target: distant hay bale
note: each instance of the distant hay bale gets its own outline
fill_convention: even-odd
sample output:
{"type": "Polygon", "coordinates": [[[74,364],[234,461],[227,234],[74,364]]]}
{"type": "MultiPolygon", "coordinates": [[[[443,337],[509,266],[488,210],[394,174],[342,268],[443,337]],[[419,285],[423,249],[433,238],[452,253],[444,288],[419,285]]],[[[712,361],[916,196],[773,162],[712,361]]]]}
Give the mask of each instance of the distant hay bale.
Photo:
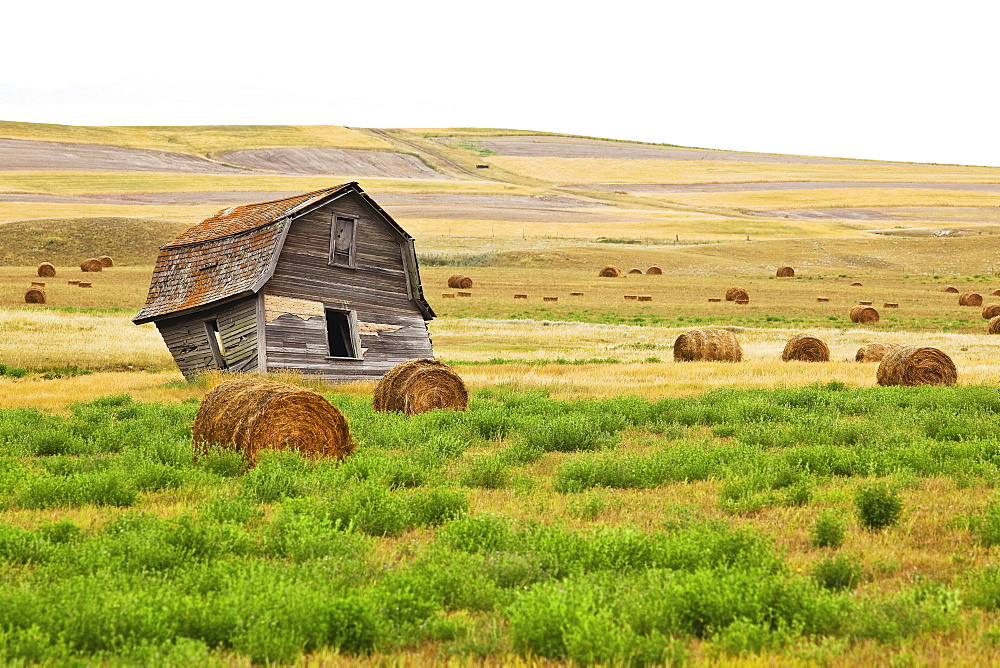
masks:
{"type": "Polygon", "coordinates": [[[823,297],[817,297],[817,302],[829,302],[829,298],[823,297]]]}
{"type": "Polygon", "coordinates": [[[529,295],[525,294],[514,294],[514,298],[517,299],[527,299],[529,295]]]}
{"type": "Polygon", "coordinates": [[[33,286],[24,293],[24,302],[31,304],[46,304],[46,293],[43,287],[33,286]]]}
{"type": "Polygon", "coordinates": [[[777,277],[794,277],[795,273],[794,269],[789,266],[783,266],[778,268],[776,274],[777,277]]]}
{"type": "Polygon", "coordinates": [[[373,397],[373,408],[379,412],[402,412],[409,416],[435,409],[468,410],[468,392],[462,379],[447,365],[432,359],[420,359],[402,363],[394,367],[378,382],[373,397]]]}
{"type": "Polygon", "coordinates": [[[571,292],[570,295],[573,296],[582,296],[585,294],[582,292],[571,292]]]}
{"type": "Polygon", "coordinates": [[[34,281],[31,282],[31,287],[40,287],[44,288],[46,286],[46,282],[34,281]]]}
{"type": "Polygon", "coordinates": [[[957,369],[949,356],[940,350],[932,347],[899,347],[888,352],[880,362],[877,372],[877,383],[882,386],[952,385],[957,382],[957,369]]]}
{"type": "Polygon", "coordinates": [[[782,354],[782,361],[789,361],[824,362],[829,361],[830,352],[827,344],[819,338],[803,333],[794,336],[787,342],[782,354]]]}
{"type": "Polygon", "coordinates": [[[204,454],[212,445],[237,450],[252,467],[261,450],[295,450],[309,457],[342,459],[353,451],[354,445],[346,420],[340,411],[315,392],[296,386],[255,377],[223,382],[212,390],[201,403],[192,427],[192,440],[197,454],[204,454]]]}
{"type": "Polygon", "coordinates": [[[855,287],[861,287],[862,285],[862,283],[858,282],[852,282],[850,285],[850,286],[855,287]]]}
{"type": "Polygon", "coordinates": [[[543,296],[543,301],[548,302],[553,302],[558,301],[558,297],[554,296],[543,296]]]}
{"type": "Polygon", "coordinates": [[[104,268],[109,268],[114,267],[114,261],[110,256],[104,255],[96,258],[101,263],[104,268]]]}
{"type": "Polygon", "coordinates": [[[100,261],[94,258],[84,260],[81,264],[80,267],[83,272],[100,272],[103,270],[104,266],[100,261]]]}
{"type": "Polygon", "coordinates": [[[652,301],[652,296],[650,295],[638,295],[638,301],[643,302],[648,302],[652,301]]]}
{"type": "Polygon", "coordinates": [[[629,269],[628,274],[643,274],[642,270],[638,268],[631,268],[633,269],[629,269]]]}
{"type": "Polygon", "coordinates": [[[886,302],[882,304],[884,308],[899,308],[899,303],[894,303],[886,302]]]}
{"type": "Polygon", "coordinates": [[[864,324],[875,323],[879,322],[879,314],[877,310],[870,306],[859,305],[851,308],[849,315],[852,322],[864,324]]]}
{"type": "Polygon", "coordinates": [[[996,316],[998,317],[991,318],[988,324],[987,332],[992,335],[995,334],[1000,334],[1000,316],[996,316]]]}
{"type": "Polygon", "coordinates": [[[896,348],[896,346],[879,343],[869,343],[860,347],[856,354],[855,361],[865,363],[881,361],[887,353],[896,348]]]}
{"type": "Polygon", "coordinates": [[[708,298],[708,301],[711,302],[720,302],[723,300],[720,298],[708,298]]]}
{"type": "Polygon", "coordinates": [[[989,320],[997,316],[1000,316],[1000,304],[991,303],[983,307],[982,314],[982,318],[989,320]]]}
{"type": "Polygon", "coordinates": [[[870,306],[874,303],[870,300],[866,300],[868,301],[859,301],[859,305],[868,306],[870,306]]]}
{"type": "Polygon", "coordinates": [[[89,288],[93,287],[91,282],[79,281],[78,283],[77,281],[77,286],[81,288],[89,288]]]}
{"type": "Polygon", "coordinates": [[[738,362],[742,361],[742,349],[738,341],[733,333],[725,329],[713,327],[691,329],[679,335],[675,341],[673,351],[675,362],[692,361],[727,361],[738,362]]]}
{"type": "Polygon", "coordinates": [[[650,266],[646,271],[646,275],[662,275],[663,273],[662,269],[657,266],[650,266]]]}
{"type": "Polygon", "coordinates": [[[442,293],[442,298],[454,298],[456,297],[455,293],[442,293]]]}
{"type": "Polygon", "coordinates": [[[736,298],[735,303],[739,305],[745,305],[749,304],[749,299],[737,299],[736,298]]]}
{"type": "Polygon", "coordinates": [[[78,280],[69,280],[68,279],[67,284],[72,285],[77,285],[81,282],[78,280]]]}
{"type": "Polygon", "coordinates": [[[609,265],[602,268],[599,272],[599,277],[621,277],[622,275],[621,269],[613,265],[609,265]]]}
{"type": "Polygon", "coordinates": [[[726,301],[749,300],[749,294],[744,288],[738,287],[731,287],[726,291],[725,296],[726,301]]]}
{"type": "Polygon", "coordinates": [[[449,277],[447,281],[447,287],[457,289],[467,290],[473,287],[473,282],[471,278],[460,274],[456,274],[449,277]]]}
{"type": "Polygon", "coordinates": [[[37,275],[40,277],[56,277],[56,270],[53,264],[46,262],[44,262],[37,266],[37,275]]]}
{"type": "Polygon", "coordinates": [[[959,293],[960,291],[957,287],[951,286],[946,286],[940,290],[943,292],[948,293],[959,293]]]}
{"type": "Polygon", "coordinates": [[[959,306],[969,306],[978,307],[983,305],[983,299],[980,294],[973,292],[965,292],[960,295],[959,300],[959,306]]]}
{"type": "Polygon", "coordinates": [[[626,294],[625,296],[624,294],[624,299],[629,300],[635,300],[637,299],[637,295],[630,295],[626,294]]]}
{"type": "Polygon", "coordinates": [[[990,292],[990,296],[1000,296],[1000,289],[996,289],[990,292]]]}
{"type": "Polygon", "coordinates": [[[457,292],[458,297],[460,297],[467,298],[472,297],[472,293],[470,292],[458,291],[460,292],[457,292]]]}

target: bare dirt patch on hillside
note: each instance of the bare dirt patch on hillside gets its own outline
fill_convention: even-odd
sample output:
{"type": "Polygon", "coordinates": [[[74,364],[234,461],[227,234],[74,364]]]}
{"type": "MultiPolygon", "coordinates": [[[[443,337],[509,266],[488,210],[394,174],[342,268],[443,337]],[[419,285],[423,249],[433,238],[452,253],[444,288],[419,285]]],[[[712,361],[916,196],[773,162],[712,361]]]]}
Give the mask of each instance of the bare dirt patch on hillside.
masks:
{"type": "Polygon", "coordinates": [[[1000,183],[952,183],[930,182],[880,182],[858,181],[785,181],[777,182],[723,183],[683,184],[657,183],[633,184],[618,183],[584,184],[567,186],[571,188],[602,191],[622,191],[635,194],[646,193],[701,193],[724,192],[791,191],[822,189],[858,189],[865,188],[941,190],[1000,193],[1000,183]]]}
{"type": "Polygon", "coordinates": [[[0,139],[0,171],[110,171],[221,174],[246,174],[244,170],[217,164],[205,159],[182,154],[97,144],[66,143],[0,139]]]}
{"type": "Polygon", "coordinates": [[[222,161],[250,169],[293,175],[345,175],[369,178],[445,179],[449,177],[430,168],[415,156],[402,153],[331,148],[275,148],[246,150],[226,153],[221,156],[222,161]]]}

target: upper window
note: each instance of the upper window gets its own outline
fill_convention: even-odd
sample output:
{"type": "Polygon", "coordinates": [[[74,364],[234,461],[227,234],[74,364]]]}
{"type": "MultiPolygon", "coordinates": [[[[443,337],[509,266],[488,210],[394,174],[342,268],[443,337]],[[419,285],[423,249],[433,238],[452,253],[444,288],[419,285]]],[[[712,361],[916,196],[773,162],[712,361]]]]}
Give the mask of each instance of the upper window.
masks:
{"type": "Polygon", "coordinates": [[[334,216],[331,239],[330,263],[338,266],[355,267],[355,239],[357,219],[339,216],[334,216]]]}

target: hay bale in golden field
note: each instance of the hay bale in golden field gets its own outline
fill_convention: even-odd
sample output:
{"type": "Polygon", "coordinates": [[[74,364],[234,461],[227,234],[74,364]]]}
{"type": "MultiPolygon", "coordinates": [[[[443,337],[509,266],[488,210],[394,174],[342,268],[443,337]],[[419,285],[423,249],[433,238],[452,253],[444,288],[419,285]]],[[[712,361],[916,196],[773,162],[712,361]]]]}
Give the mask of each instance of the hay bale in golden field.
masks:
{"type": "Polygon", "coordinates": [[[261,450],[295,450],[309,457],[342,459],[353,451],[354,446],[346,420],[340,411],[317,393],[303,388],[262,378],[255,377],[226,381],[215,387],[201,403],[192,428],[192,439],[197,453],[202,454],[212,445],[236,449],[252,467],[261,450]]]}
{"type": "Polygon", "coordinates": [[[734,301],[736,302],[735,303],[739,305],[745,305],[749,304],[749,299],[738,299],[734,301]]]}
{"type": "Polygon", "coordinates": [[[621,269],[613,265],[609,265],[602,268],[599,272],[599,277],[621,277],[622,275],[621,269]]]}
{"type": "Polygon", "coordinates": [[[468,410],[468,392],[462,379],[448,366],[438,361],[430,359],[420,359],[402,363],[394,367],[378,382],[373,397],[373,409],[380,412],[391,412],[396,411],[411,415],[435,409],[468,410]]]}
{"type": "Polygon", "coordinates": [[[869,343],[860,347],[856,354],[855,361],[864,363],[873,362],[880,362],[886,354],[897,347],[891,344],[869,343]]]}
{"type": "Polygon", "coordinates": [[[56,271],[55,266],[48,262],[43,262],[37,266],[37,275],[40,277],[56,277],[56,271]]]}
{"type": "Polygon", "coordinates": [[[776,277],[794,277],[795,273],[794,269],[789,266],[783,266],[778,268],[776,273],[776,277]]]}
{"type": "Polygon", "coordinates": [[[726,291],[725,296],[726,301],[732,301],[745,300],[749,301],[749,294],[743,287],[731,287],[726,291]]]}
{"type": "Polygon", "coordinates": [[[72,285],[79,285],[80,281],[78,280],[69,280],[68,279],[67,284],[72,285]]]}
{"type": "Polygon", "coordinates": [[[102,263],[95,258],[91,258],[83,261],[80,266],[82,272],[101,272],[104,267],[102,263]]]}
{"type": "Polygon", "coordinates": [[[992,335],[995,334],[1000,334],[1000,316],[996,316],[998,317],[991,318],[988,324],[987,333],[992,335]]]}
{"type": "Polygon", "coordinates": [[[543,296],[543,301],[548,302],[553,302],[558,301],[558,297],[554,296],[543,296]]]}
{"type": "Polygon", "coordinates": [[[103,255],[95,258],[100,262],[104,268],[109,268],[114,267],[114,262],[111,256],[103,255]]]}
{"type": "Polygon", "coordinates": [[[734,334],[727,330],[715,327],[704,327],[690,330],[679,335],[675,341],[673,348],[674,362],[693,361],[727,361],[738,362],[742,361],[742,349],[734,334]]]}
{"type": "Polygon", "coordinates": [[[31,287],[40,287],[44,288],[46,286],[46,282],[36,281],[32,281],[31,283],[31,287]]]}
{"type": "Polygon", "coordinates": [[[823,297],[817,297],[817,302],[828,302],[830,301],[829,298],[823,297]]]}
{"type": "Polygon", "coordinates": [[[633,268],[628,271],[628,274],[643,274],[642,270],[638,268],[633,268]]]}
{"type": "Polygon", "coordinates": [[[457,292],[458,297],[467,298],[472,297],[472,293],[470,292],[458,291],[460,292],[457,292]]]}
{"type": "Polygon", "coordinates": [[[582,296],[585,294],[582,292],[570,292],[570,296],[582,296]]]}
{"type": "Polygon", "coordinates": [[[980,294],[973,292],[965,292],[960,295],[959,300],[959,306],[972,306],[977,307],[982,306],[983,300],[982,296],[980,294]]]}
{"type": "Polygon", "coordinates": [[[940,290],[943,292],[948,293],[954,293],[956,294],[960,292],[958,288],[953,286],[946,286],[940,290]]]}
{"type": "Polygon", "coordinates": [[[859,305],[867,306],[871,306],[874,302],[870,300],[865,301],[863,300],[864,301],[859,301],[859,305]]]}
{"type": "Polygon", "coordinates": [[[1000,289],[996,289],[990,292],[990,296],[1000,296],[1000,289]]]}
{"type": "Polygon", "coordinates": [[[862,283],[858,282],[853,282],[849,285],[852,287],[861,287],[863,286],[862,283]]]}
{"type": "Polygon", "coordinates": [[[887,353],[880,363],[877,372],[877,383],[882,386],[952,385],[957,382],[957,370],[951,358],[941,350],[931,347],[898,347],[887,353]]]}
{"type": "Polygon", "coordinates": [[[708,302],[720,302],[723,300],[720,298],[708,298],[708,302]]]}
{"type": "Polygon", "coordinates": [[[827,344],[819,338],[803,333],[794,336],[786,343],[782,355],[782,361],[827,362],[830,358],[830,353],[827,344]]]}
{"type": "Polygon", "coordinates": [[[91,288],[92,286],[92,282],[80,281],[78,283],[77,281],[77,286],[81,288],[91,288]]]}
{"type": "Polygon", "coordinates": [[[446,298],[447,299],[456,297],[456,293],[442,293],[442,298],[446,298]]]}
{"type": "Polygon", "coordinates": [[[852,322],[864,324],[875,323],[879,322],[879,314],[877,310],[870,306],[859,305],[852,307],[849,314],[852,322]]]}
{"type": "Polygon", "coordinates": [[[884,308],[899,308],[899,303],[894,303],[886,302],[882,304],[884,308]]]}
{"type": "Polygon", "coordinates": [[[32,286],[24,293],[24,302],[31,304],[46,304],[46,294],[44,287],[36,286],[32,286]]]}
{"type": "Polygon", "coordinates": [[[648,302],[652,301],[652,296],[650,295],[638,295],[638,301],[643,302],[648,302]]]}
{"type": "Polygon", "coordinates": [[[467,290],[473,287],[473,282],[471,278],[460,274],[454,274],[447,279],[447,287],[457,289],[467,290]]]}
{"type": "Polygon", "coordinates": [[[982,312],[982,317],[988,320],[1000,315],[1000,304],[991,303],[984,306],[982,312]]]}
{"type": "Polygon", "coordinates": [[[657,266],[650,266],[646,271],[646,275],[662,275],[663,273],[662,269],[657,266]]]}
{"type": "Polygon", "coordinates": [[[525,294],[514,294],[514,299],[527,299],[529,295],[525,294]]]}

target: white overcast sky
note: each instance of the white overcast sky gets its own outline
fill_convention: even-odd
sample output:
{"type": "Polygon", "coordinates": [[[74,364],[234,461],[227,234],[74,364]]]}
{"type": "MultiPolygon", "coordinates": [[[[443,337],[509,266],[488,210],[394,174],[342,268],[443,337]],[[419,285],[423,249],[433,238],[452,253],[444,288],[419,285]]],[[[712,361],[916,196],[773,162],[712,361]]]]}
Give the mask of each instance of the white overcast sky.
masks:
{"type": "Polygon", "coordinates": [[[14,0],[5,4],[0,52],[0,120],[96,125],[325,124],[373,127],[512,127],[714,148],[927,162],[1000,165],[1000,50],[997,37],[1000,2],[771,1],[585,2],[508,1],[491,3],[434,1],[285,2],[50,2],[14,0]]]}

